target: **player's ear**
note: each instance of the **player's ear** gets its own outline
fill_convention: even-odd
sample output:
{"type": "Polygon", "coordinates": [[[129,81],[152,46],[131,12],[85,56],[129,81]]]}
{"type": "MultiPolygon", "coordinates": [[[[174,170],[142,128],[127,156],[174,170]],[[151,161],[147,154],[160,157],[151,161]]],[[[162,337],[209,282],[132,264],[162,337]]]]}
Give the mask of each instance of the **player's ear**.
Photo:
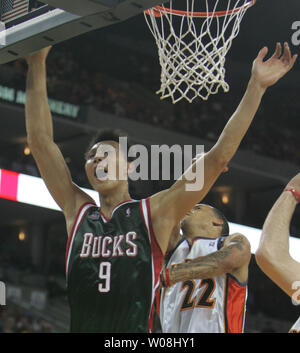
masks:
{"type": "Polygon", "coordinates": [[[217,219],[216,217],[213,221],[213,225],[216,226],[222,226],[224,223],[222,219],[217,219]]]}

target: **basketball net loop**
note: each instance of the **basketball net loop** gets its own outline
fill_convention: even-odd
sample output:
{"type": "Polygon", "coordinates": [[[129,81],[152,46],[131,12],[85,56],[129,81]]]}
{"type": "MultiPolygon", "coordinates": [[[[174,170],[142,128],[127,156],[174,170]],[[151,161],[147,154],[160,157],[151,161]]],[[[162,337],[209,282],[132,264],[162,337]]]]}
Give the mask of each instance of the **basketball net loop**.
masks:
{"type": "Polygon", "coordinates": [[[221,87],[225,93],[229,91],[229,87],[225,79],[225,64],[226,56],[232,44],[233,39],[238,35],[242,19],[247,9],[255,4],[256,0],[228,0],[226,9],[219,10],[219,0],[215,0],[215,4],[211,6],[212,0],[205,0],[206,6],[206,11],[194,11],[195,5],[195,0],[186,0],[186,11],[173,9],[174,0],[170,0],[169,9],[163,5],[154,7],[144,12],[145,18],[151,32],[155,39],[158,48],[159,60],[161,67],[161,87],[156,93],[161,95],[161,100],[170,97],[174,104],[184,98],[191,103],[197,96],[206,101],[211,94],[217,94],[221,87]]]}

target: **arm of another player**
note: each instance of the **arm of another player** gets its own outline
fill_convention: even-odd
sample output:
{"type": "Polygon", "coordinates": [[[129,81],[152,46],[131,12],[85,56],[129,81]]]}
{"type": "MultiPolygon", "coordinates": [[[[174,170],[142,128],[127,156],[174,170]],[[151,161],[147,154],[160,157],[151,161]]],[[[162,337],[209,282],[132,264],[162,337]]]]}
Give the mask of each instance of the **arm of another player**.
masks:
{"type": "Polygon", "coordinates": [[[208,255],[199,257],[191,260],[188,260],[184,263],[173,265],[168,269],[163,269],[161,276],[161,281],[164,286],[168,285],[172,285],[178,282],[194,279],[199,279],[212,278],[227,273],[231,273],[242,283],[246,281],[248,276],[248,267],[251,256],[250,244],[246,237],[240,234],[236,233],[225,238],[224,244],[221,249],[208,255]]]}
{"type": "Polygon", "coordinates": [[[95,202],[76,185],[72,182],[69,170],[58,146],[54,143],[53,134],[52,118],[47,98],[46,77],[46,59],[51,48],[49,47],[30,55],[26,58],[28,69],[26,85],[26,100],[25,111],[27,138],[28,144],[44,181],[54,199],[63,211],[66,218],[68,233],[69,234],[79,208],[84,202],[95,202]]]}
{"type": "Polygon", "coordinates": [[[247,89],[238,107],[226,125],[222,133],[217,142],[210,151],[200,158],[199,157],[175,184],[169,189],[155,195],[150,200],[151,211],[154,231],[163,252],[167,247],[170,233],[176,223],[179,222],[192,207],[203,199],[236,152],[254,117],[260,104],[263,95],[268,87],[273,85],[291,69],[296,61],[297,55],[291,56],[290,50],[286,42],[283,55],[282,48],[278,42],[276,50],[272,57],[266,61],[263,61],[268,51],[266,47],[261,50],[253,64],[252,73],[247,89]],[[196,190],[191,191],[191,184],[196,184],[204,173],[203,184],[196,190]],[[162,219],[161,214],[165,214],[162,219]]]}
{"type": "MultiPolygon", "coordinates": [[[[265,221],[259,245],[255,255],[257,264],[265,274],[290,296],[292,296],[294,292],[293,285],[294,282],[299,281],[300,267],[300,263],[294,260],[290,255],[289,249],[290,223],[298,202],[300,202],[300,195],[299,198],[290,191],[283,191],[271,209],[265,221]]],[[[290,189],[295,189],[300,194],[300,172],[288,183],[287,188],[290,189]]]]}

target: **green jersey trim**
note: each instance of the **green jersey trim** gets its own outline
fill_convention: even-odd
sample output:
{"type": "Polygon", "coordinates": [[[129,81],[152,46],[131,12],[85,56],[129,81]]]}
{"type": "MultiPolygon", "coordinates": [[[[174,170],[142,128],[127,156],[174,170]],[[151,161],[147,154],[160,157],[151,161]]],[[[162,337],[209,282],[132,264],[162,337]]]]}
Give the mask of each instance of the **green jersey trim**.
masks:
{"type": "Polygon", "coordinates": [[[152,333],[154,310],[154,302],[156,295],[157,291],[159,288],[159,277],[161,272],[164,256],[162,251],[158,243],[153,229],[151,216],[150,203],[149,197],[140,201],[140,205],[141,213],[143,216],[144,222],[148,231],[149,239],[151,245],[152,255],[152,302],[150,314],[148,322],[148,331],[152,333]]]}

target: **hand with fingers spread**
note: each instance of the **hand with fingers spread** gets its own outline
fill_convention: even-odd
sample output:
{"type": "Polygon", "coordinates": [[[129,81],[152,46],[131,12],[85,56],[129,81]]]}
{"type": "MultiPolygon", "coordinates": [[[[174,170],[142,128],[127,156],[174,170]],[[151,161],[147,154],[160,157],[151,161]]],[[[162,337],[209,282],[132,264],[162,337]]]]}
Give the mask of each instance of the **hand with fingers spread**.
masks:
{"type": "Polygon", "coordinates": [[[264,47],[259,53],[253,64],[252,73],[252,78],[259,83],[264,90],[273,85],[287,73],[291,70],[295,63],[298,56],[297,54],[292,56],[288,43],[284,42],[284,51],[282,53],[282,47],[280,43],[277,43],[276,49],[272,57],[265,61],[264,60],[268,52],[268,48],[264,47]]]}

